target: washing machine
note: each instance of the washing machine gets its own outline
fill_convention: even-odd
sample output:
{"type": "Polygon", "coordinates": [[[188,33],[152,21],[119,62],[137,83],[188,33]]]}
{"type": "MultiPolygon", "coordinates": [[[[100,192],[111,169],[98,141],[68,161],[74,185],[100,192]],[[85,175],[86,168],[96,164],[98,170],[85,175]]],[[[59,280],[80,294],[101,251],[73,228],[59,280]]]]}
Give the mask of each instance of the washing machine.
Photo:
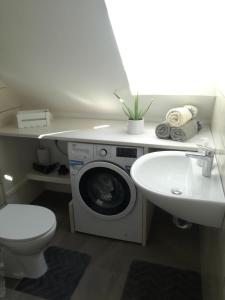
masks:
{"type": "Polygon", "coordinates": [[[68,145],[68,151],[71,179],[75,230],[79,232],[140,243],[142,243],[142,226],[143,214],[141,194],[136,188],[130,174],[130,169],[133,163],[136,159],[144,154],[144,149],[141,147],[130,147],[111,145],[76,143],[70,142],[68,145]]]}

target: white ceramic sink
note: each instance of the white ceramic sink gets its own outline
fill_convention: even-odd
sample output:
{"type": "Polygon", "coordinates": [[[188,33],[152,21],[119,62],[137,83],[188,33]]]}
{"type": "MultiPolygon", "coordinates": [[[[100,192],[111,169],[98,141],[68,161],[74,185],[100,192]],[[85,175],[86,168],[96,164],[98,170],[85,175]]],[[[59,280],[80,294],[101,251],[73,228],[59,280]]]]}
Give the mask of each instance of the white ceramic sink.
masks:
{"type": "Polygon", "coordinates": [[[202,169],[197,163],[198,160],[184,156],[188,152],[178,151],[160,151],[147,154],[137,159],[131,169],[131,175],[138,188],[140,188],[148,200],[175,216],[197,224],[215,227],[221,227],[225,210],[225,199],[219,172],[216,162],[213,168],[211,177],[203,177],[202,173],[202,169]]]}

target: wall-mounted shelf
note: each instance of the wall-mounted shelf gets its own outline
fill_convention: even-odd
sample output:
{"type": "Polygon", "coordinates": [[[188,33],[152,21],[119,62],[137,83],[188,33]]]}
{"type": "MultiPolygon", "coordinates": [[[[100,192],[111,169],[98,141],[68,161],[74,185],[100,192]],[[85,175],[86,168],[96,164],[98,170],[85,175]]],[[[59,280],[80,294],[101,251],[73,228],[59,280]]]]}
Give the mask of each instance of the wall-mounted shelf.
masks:
{"type": "Polygon", "coordinates": [[[53,172],[49,174],[43,174],[37,171],[31,170],[27,175],[27,179],[31,180],[47,182],[62,184],[70,185],[71,184],[70,180],[70,176],[69,174],[65,175],[60,175],[56,172],[53,172]]]}

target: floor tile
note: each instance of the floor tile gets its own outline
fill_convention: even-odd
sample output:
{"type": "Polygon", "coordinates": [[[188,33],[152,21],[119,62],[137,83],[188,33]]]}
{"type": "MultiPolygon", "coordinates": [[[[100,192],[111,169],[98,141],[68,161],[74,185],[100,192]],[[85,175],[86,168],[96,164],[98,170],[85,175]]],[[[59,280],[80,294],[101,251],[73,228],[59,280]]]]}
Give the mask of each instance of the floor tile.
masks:
{"type": "Polygon", "coordinates": [[[107,270],[92,266],[90,266],[83,277],[78,287],[72,296],[71,300],[86,300],[90,299],[95,300],[101,300],[110,299],[114,300],[118,299],[119,300],[122,294],[123,288],[126,278],[126,274],[122,274],[114,272],[111,272],[107,270]]]}
{"type": "Polygon", "coordinates": [[[38,297],[37,297],[27,294],[16,291],[15,290],[7,289],[6,292],[6,296],[3,298],[0,299],[5,300],[45,300],[45,299],[38,297]]]}
{"type": "MultiPolygon", "coordinates": [[[[49,245],[61,247],[89,254],[91,257],[91,262],[89,266],[86,270],[76,290],[75,290],[71,300],[106,300],[120,300],[130,264],[133,260],[142,260],[169,266],[196,271],[200,271],[199,246],[199,231],[196,225],[189,230],[181,230],[175,227],[172,221],[172,217],[158,208],[155,211],[147,245],[144,247],[138,244],[85,234],[76,232],[72,233],[70,232],[67,206],[69,197],[68,195],[64,204],[63,200],[65,195],[57,195],[57,204],[55,205],[53,200],[47,202],[46,206],[54,211],[57,215],[58,227],[55,236],[49,245]]],[[[37,300],[40,299],[27,295],[21,298],[19,294],[12,298],[10,294],[13,291],[9,291],[7,300],[37,300]]],[[[45,197],[55,198],[50,193],[46,193],[35,202],[39,205],[45,205],[45,197]]],[[[13,288],[17,282],[12,280],[8,280],[8,287],[13,288]]]]}

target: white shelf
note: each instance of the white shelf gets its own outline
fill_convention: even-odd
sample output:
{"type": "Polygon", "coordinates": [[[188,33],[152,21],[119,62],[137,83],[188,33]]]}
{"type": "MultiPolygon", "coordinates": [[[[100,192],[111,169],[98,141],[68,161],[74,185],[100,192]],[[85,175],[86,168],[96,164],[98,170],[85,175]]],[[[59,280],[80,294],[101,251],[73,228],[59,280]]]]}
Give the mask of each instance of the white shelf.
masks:
{"type": "Polygon", "coordinates": [[[196,144],[200,143],[202,138],[207,138],[211,147],[214,147],[214,144],[211,132],[209,127],[205,126],[192,138],[184,142],[179,142],[157,138],[155,134],[155,128],[158,123],[146,122],[145,125],[145,130],[143,134],[137,135],[131,135],[126,133],[126,121],[104,120],[73,118],[55,118],[48,127],[26,128],[20,129],[19,130],[15,124],[11,124],[4,127],[0,127],[0,136],[36,138],[51,140],[60,140],[68,142],[94,143],[118,145],[135,146],[165,149],[170,149],[190,151],[197,151],[198,147],[196,144]]]}
{"type": "Polygon", "coordinates": [[[62,184],[70,185],[71,184],[70,180],[70,176],[69,174],[65,175],[60,175],[56,172],[53,172],[49,174],[44,174],[34,170],[30,170],[32,171],[27,174],[27,179],[38,181],[48,182],[62,184]]]}

